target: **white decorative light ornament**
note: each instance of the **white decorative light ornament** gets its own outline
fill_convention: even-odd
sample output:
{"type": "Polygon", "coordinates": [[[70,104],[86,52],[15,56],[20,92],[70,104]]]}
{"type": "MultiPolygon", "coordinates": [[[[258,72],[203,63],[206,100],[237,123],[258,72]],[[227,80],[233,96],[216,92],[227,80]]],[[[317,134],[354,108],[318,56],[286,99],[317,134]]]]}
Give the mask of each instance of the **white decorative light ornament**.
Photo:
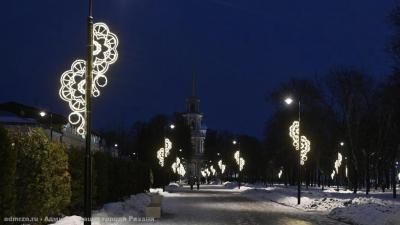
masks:
{"type": "Polygon", "coordinates": [[[172,142],[167,138],[165,138],[164,141],[164,148],[160,148],[157,152],[157,157],[159,161],[160,166],[163,167],[164,167],[164,159],[169,156],[170,151],[172,148],[172,142]]]}
{"type": "MultiPolygon", "coordinates": [[[[300,149],[300,164],[303,165],[304,165],[305,161],[307,161],[307,153],[310,151],[311,147],[311,142],[305,137],[307,136],[301,136],[300,149]]],[[[289,131],[289,135],[292,139],[293,141],[293,145],[295,148],[295,150],[299,150],[299,123],[298,121],[294,121],[292,125],[290,126],[289,131]]]]}
{"type": "Polygon", "coordinates": [[[333,170],[331,174],[331,178],[333,181],[335,174],[335,170],[333,170]]]}
{"type": "Polygon", "coordinates": [[[179,157],[177,157],[175,162],[172,165],[173,172],[179,174],[180,176],[184,176],[186,173],[186,172],[183,165],[180,160],[179,157]]]}
{"type": "Polygon", "coordinates": [[[341,153],[338,153],[338,159],[335,161],[334,166],[337,174],[339,174],[339,168],[341,165],[342,160],[342,156],[341,153]]]}
{"type": "Polygon", "coordinates": [[[210,170],[213,176],[214,175],[216,174],[216,171],[212,165],[210,166],[210,170]]]}
{"type": "Polygon", "coordinates": [[[278,174],[278,178],[280,179],[282,175],[283,171],[281,169],[278,174]]]}
{"type": "Polygon", "coordinates": [[[242,171],[245,164],[245,160],[241,157],[240,156],[240,152],[238,151],[237,150],[234,154],[234,158],[236,161],[236,162],[239,166],[239,171],[242,171]]]}
{"type": "Polygon", "coordinates": [[[202,169],[201,173],[204,178],[205,176],[206,178],[207,174],[204,169],[203,171],[202,169]]]}
{"type": "Polygon", "coordinates": [[[223,164],[222,160],[219,160],[218,163],[218,165],[221,171],[221,175],[222,173],[223,175],[226,168],[226,166],[227,165],[223,164]]]}
{"type": "MultiPolygon", "coordinates": [[[[59,93],[62,100],[67,101],[72,112],[68,116],[69,121],[72,125],[77,126],[77,132],[81,135],[85,135],[85,124],[84,115],[86,108],[85,94],[86,76],[86,60],[78,59],[72,63],[71,68],[63,73],[60,80],[61,86],[59,93]]],[[[93,53],[93,71],[92,96],[97,98],[100,94],[100,88],[106,86],[107,82],[107,78],[105,75],[110,65],[116,62],[118,55],[117,49],[118,43],[118,38],[114,33],[110,32],[108,26],[104,23],[95,23],[93,29],[93,42],[94,46],[93,53]]]]}

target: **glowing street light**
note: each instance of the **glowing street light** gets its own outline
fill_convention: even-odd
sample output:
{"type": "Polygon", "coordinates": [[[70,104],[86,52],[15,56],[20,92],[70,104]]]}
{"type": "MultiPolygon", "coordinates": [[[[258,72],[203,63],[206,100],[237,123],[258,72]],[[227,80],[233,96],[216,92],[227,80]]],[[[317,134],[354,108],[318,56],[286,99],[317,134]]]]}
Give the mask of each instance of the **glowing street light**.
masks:
{"type": "Polygon", "coordinates": [[[344,146],[344,142],[340,142],[340,146],[344,147],[342,146],[344,146]]]}
{"type": "Polygon", "coordinates": [[[288,105],[292,104],[293,100],[293,99],[289,97],[284,100],[287,105],[288,105]]]}
{"type": "Polygon", "coordinates": [[[174,124],[170,124],[170,129],[174,129],[175,127],[175,125],[174,124]]]}
{"type": "MultiPolygon", "coordinates": [[[[297,177],[298,189],[297,194],[298,204],[300,204],[301,198],[301,180],[300,182],[301,176],[301,166],[307,158],[306,159],[306,155],[309,150],[310,145],[306,146],[306,145],[310,143],[305,137],[301,135],[301,131],[300,127],[301,123],[301,103],[299,99],[298,101],[298,114],[297,129],[294,130],[297,135],[297,137],[292,137],[296,150],[299,150],[298,169],[298,179],[297,177]],[[296,142],[298,147],[295,146],[296,142]],[[302,146],[304,142],[305,146],[302,146]],[[303,149],[303,153],[302,155],[302,151],[303,149]]],[[[287,105],[291,105],[294,101],[292,98],[288,97],[284,100],[287,105]]],[[[294,123],[291,127],[291,129],[293,125],[293,129],[296,127],[294,123]]]]}
{"type": "Polygon", "coordinates": [[[46,116],[46,112],[42,111],[40,111],[39,114],[41,117],[45,117],[46,116]]]}

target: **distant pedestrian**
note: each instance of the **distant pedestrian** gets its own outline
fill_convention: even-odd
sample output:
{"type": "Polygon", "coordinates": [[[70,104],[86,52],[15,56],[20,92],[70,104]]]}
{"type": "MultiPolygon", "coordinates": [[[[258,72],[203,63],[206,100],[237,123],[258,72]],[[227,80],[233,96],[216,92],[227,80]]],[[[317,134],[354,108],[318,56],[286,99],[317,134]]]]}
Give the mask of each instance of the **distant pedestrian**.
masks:
{"type": "Polygon", "coordinates": [[[193,190],[194,180],[192,176],[189,178],[189,181],[190,189],[193,190]]]}
{"type": "Polygon", "coordinates": [[[201,189],[200,188],[200,181],[197,177],[196,181],[197,179],[197,190],[201,189]]]}

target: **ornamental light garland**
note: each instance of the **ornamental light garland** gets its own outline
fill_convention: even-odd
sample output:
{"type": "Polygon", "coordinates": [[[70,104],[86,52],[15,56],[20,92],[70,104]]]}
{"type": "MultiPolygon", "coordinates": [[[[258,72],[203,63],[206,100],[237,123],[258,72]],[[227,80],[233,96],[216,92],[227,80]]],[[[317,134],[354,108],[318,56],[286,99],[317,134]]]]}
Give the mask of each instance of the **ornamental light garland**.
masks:
{"type": "Polygon", "coordinates": [[[278,178],[280,179],[282,175],[283,172],[282,169],[281,169],[278,174],[278,178]]]}
{"type": "Polygon", "coordinates": [[[333,170],[331,174],[331,178],[333,181],[335,174],[335,170],[333,170]]]}
{"type": "Polygon", "coordinates": [[[163,167],[164,167],[164,159],[169,156],[170,151],[172,148],[172,142],[167,138],[165,138],[164,141],[164,148],[160,148],[157,152],[157,157],[159,161],[160,166],[163,167]]]}
{"type": "Polygon", "coordinates": [[[245,164],[245,160],[241,157],[240,158],[240,154],[239,150],[234,153],[234,158],[236,161],[236,162],[239,166],[239,171],[242,171],[245,164]]]}
{"type": "Polygon", "coordinates": [[[219,160],[218,163],[218,165],[221,171],[221,175],[222,173],[223,175],[226,168],[226,166],[227,165],[223,164],[222,160],[219,160]]]}
{"type": "MultiPolygon", "coordinates": [[[[85,79],[86,71],[86,60],[78,59],[73,62],[69,70],[65,71],[61,76],[60,80],[61,86],[59,93],[61,99],[67,102],[72,112],[69,114],[68,119],[71,124],[77,127],[78,134],[85,135],[85,122],[84,115],[86,108],[85,93],[86,77],[85,79]]],[[[93,53],[93,75],[92,96],[97,98],[100,94],[100,88],[105,87],[108,81],[105,75],[110,65],[116,62],[118,58],[117,45],[118,47],[118,39],[116,35],[109,30],[108,26],[104,23],[95,23],[93,29],[93,42],[94,46],[93,53]]]]}
{"type": "MultiPolygon", "coordinates": [[[[300,164],[303,165],[304,165],[305,161],[307,161],[307,154],[311,149],[311,142],[305,137],[307,136],[301,136],[300,147],[300,164]]],[[[299,123],[298,121],[294,121],[292,125],[289,128],[289,135],[292,139],[293,141],[293,145],[298,152],[299,149],[299,131],[300,133],[299,127],[299,123]]]]}
{"type": "Polygon", "coordinates": [[[179,158],[180,157],[177,157],[175,162],[173,163],[171,167],[172,167],[174,173],[176,173],[181,176],[184,176],[186,173],[186,171],[184,167],[179,158]]]}
{"type": "Polygon", "coordinates": [[[338,159],[335,161],[334,166],[337,174],[339,174],[339,168],[341,165],[342,160],[342,156],[341,153],[338,153],[338,159]]]}
{"type": "Polygon", "coordinates": [[[216,171],[215,169],[212,164],[210,167],[210,170],[213,176],[214,175],[215,177],[216,171]]]}

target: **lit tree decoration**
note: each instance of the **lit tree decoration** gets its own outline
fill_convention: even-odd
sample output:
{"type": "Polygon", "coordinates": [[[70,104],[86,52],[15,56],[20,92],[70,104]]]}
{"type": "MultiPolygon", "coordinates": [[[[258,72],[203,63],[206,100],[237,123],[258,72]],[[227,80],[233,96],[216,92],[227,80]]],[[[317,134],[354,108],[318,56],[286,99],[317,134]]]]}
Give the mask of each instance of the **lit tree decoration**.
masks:
{"type": "Polygon", "coordinates": [[[209,176],[210,176],[211,173],[209,169],[207,168],[206,167],[205,171],[208,177],[209,176]]]}
{"type": "Polygon", "coordinates": [[[278,178],[280,179],[282,175],[283,172],[282,169],[281,169],[278,174],[278,178]]]}
{"type": "Polygon", "coordinates": [[[164,148],[160,148],[157,152],[157,157],[159,161],[160,166],[163,167],[164,167],[164,159],[169,156],[170,151],[172,148],[172,142],[167,138],[166,137],[164,143],[165,147],[164,148]]]}
{"type": "Polygon", "coordinates": [[[204,169],[203,171],[202,169],[201,173],[204,178],[205,176],[206,178],[207,174],[204,169]]]}
{"type": "MultiPolygon", "coordinates": [[[[311,149],[311,145],[310,141],[305,137],[307,136],[301,136],[300,153],[301,157],[300,162],[301,165],[304,165],[305,161],[307,161],[307,154],[310,150],[311,149]]],[[[295,148],[295,150],[299,150],[299,123],[298,121],[294,121],[292,125],[290,126],[289,131],[289,135],[292,139],[293,141],[293,145],[295,148]]]]}
{"type": "Polygon", "coordinates": [[[339,174],[339,168],[341,165],[342,160],[342,156],[341,153],[338,153],[338,159],[335,161],[334,166],[337,174],[339,174]]]}
{"type": "MultiPolygon", "coordinates": [[[[78,59],[72,63],[71,68],[63,73],[60,80],[61,86],[59,92],[60,98],[69,103],[69,106],[72,112],[68,115],[69,122],[73,125],[77,126],[77,132],[83,136],[85,133],[85,125],[84,114],[86,109],[85,94],[85,88],[86,82],[85,78],[86,72],[86,60],[78,59]]],[[[114,33],[110,32],[108,26],[104,23],[95,23],[93,29],[94,45],[93,56],[93,73],[92,96],[97,98],[100,94],[100,88],[107,85],[107,78],[105,75],[110,65],[116,62],[118,55],[117,49],[118,43],[118,38],[114,33]]]]}
{"type": "Polygon", "coordinates": [[[221,171],[221,175],[222,173],[223,175],[226,168],[226,166],[227,165],[223,164],[222,160],[219,160],[218,163],[218,165],[221,171]]]}
{"type": "Polygon", "coordinates": [[[239,171],[242,171],[245,164],[245,160],[241,157],[240,156],[240,152],[238,151],[237,150],[234,154],[234,158],[236,161],[236,162],[239,166],[239,171]]]}
{"type": "Polygon", "coordinates": [[[333,170],[331,174],[331,178],[333,181],[335,174],[335,170],[333,170]]]}
{"type": "Polygon", "coordinates": [[[210,170],[213,176],[214,175],[216,174],[216,170],[215,169],[213,166],[213,165],[210,166],[210,170]]]}

